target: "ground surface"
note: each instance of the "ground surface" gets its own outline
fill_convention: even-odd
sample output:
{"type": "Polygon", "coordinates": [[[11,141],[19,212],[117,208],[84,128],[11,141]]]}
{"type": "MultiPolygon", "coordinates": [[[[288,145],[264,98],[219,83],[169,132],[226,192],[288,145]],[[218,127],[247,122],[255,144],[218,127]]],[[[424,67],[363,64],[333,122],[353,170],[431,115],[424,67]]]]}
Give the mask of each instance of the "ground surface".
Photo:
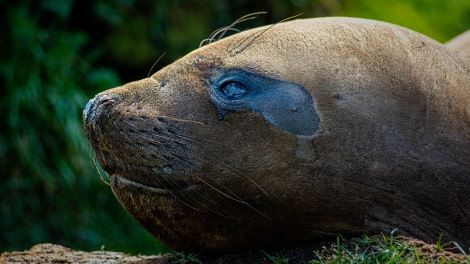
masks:
{"type": "Polygon", "coordinates": [[[373,257],[373,262],[380,263],[384,262],[393,263],[468,263],[469,258],[456,248],[449,244],[445,249],[437,245],[427,244],[419,240],[403,237],[393,238],[393,242],[388,238],[379,235],[377,239],[367,239],[366,244],[364,239],[353,239],[334,242],[329,242],[318,245],[304,245],[287,249],[283,249],[263,251],[259,250],[245,253],[231,254],[216,256],[178,253],[156,256],[145,256],[141,255],[133,256],[121,252],[101,251],[87,252],[70,249],[59,245],[51,244],[40,244],[33,246],[30,250],[19,252],[5,252],[0,255],[0,263],[95,263],[158,264],[181,263],[282,263],[342,263],[346,261],[350,263],[360,263],[365,262],[372,263],[369,257],[373,257]],[[337,256],[345,256],[343,260],[338,261],[337,256]],[[390,252],[397,248],[401,250],[390,252]]]}

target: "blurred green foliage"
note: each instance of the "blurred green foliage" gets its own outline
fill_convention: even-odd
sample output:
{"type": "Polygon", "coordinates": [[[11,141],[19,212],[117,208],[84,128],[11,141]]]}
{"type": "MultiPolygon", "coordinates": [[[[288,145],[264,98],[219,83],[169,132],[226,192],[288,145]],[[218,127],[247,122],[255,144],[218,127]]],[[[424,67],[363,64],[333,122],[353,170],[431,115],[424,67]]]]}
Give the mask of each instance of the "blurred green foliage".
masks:
{"type": "Polygon", "coordinates": [[[119,84],[120,80],[114,71],[94,64],[101,55],[99,50],[87,48],[87,44],[92,42],[88,33],[71,29],[68,19],[71,14],[73,1],[18,1],[3,8],[2,53],[0,68],[3,73],[1,79],[3,86],[0,106],[3,119],[0,137],[0,167],[2,171],[2,182],[0,186],[0,250],[24,249],[38,242],[52,242],[89,250],[98,250],[102,245],[119,250],[127,250],[128,242],[147,251],[160,251],[160,245],[128,216],[110,193],[108,186],[100,181],[89,154],[82,127],[81,112],[89,97],[96,92],[119,84]]]}
{"type": "Polygon", "coordinates": [[[49,0],[38,1],[26,0],[8,1],[0,0],[1,45],[0,62],[2,88],[0,88],[0,110],[3,115],[0,134],[0,166],[2,174],[0,189],[0,252],[7,250],[22,250],[41,242],[51,242],[86,250],[99,250],[103,244],[107,249],[136,253],[157,253],[164,248],[129,216],[118,203],[107,185],[100,180],[82,129],[81,114],[86,102],[97,92],[134,80],[146,77],[152,65],[161,54],[167,53],[158,63],[154,71],[192,50],[215,29],[229,24],[239,17],[255,11],[269,11],[267,15],[239,26],[244,29],[275,22],[303,12],[303,17],[334,15],[367,17],[392,22],[417,30],[440,41],[445,41],[470,27],[470,0],[431,1],[427,0],[374,1],[370,0],[281,0],[277,1],[181,0],[99,0],[95,1],[49,0]]]}
{"type": "Polygon", "coordinates": [[[371,18],[386,21],[409,28],[421,33],[441,42],[445,42],[457,35],[470,28],[470,0],[406,0],[396,1],[388,0],[384,1],[366,0],[354,0],[352,1],[344,1],[345,5],[337,14],[358,17],[371,18]]]}

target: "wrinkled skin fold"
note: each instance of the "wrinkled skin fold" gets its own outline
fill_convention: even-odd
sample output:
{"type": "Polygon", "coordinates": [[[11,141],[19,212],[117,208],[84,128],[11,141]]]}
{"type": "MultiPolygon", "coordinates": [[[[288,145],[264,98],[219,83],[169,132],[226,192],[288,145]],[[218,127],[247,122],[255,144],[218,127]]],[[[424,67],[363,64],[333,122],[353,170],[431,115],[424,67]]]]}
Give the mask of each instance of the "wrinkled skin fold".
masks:
{"type": "Polygon", "coordinates": [[[112,190],[123,207],[160,241],[175,249],[195,252],[233,251],[329,238],[338,234],[349,235],[388,233],[397,228],[399,233],[434,242],[442,234],[445,241],[452,240],[470,247],[470,80],[469,63],[442,45],[422,35],[400,27],[371,20],[339,18],[322,18],[293,21],[242,32],[200,48],[145,79],[102,92],[89,102],[84,112],[85,131],[100,164],[110,177],[112,190]]]}

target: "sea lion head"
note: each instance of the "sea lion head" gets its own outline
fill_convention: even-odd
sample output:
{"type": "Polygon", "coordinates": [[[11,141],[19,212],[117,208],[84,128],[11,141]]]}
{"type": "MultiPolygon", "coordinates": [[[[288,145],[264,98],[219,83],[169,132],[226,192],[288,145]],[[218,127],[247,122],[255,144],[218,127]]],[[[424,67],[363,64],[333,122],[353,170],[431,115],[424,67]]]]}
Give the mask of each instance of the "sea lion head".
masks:
{"type": "Polygon", "coordinates": [[[196,50],[147,78],[102,92],[89,102],[84,112],[85,130],[100,164],[109,175],[113,192],[124,208],[158,239],[173,248],[195,251],[228,251],[324,238],[337,235],[389,232],[396,228],[405,233],[429,240],[444,234],[446,238],[469,242],[470,197],[464,186],[469,183],[469,90],[468,64],[438,43],[411,31],[385,23],[356,19],[333,18],[294,21],[250,30],[220,40],[196,50]]]}

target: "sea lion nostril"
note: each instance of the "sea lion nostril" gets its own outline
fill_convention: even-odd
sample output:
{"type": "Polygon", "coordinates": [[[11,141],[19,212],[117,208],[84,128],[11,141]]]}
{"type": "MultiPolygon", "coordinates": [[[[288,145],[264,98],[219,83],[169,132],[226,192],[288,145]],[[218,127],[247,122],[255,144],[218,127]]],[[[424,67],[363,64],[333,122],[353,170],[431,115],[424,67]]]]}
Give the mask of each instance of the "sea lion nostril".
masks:
{"type": "Polygon", "coordinates": [[[89,100],[83,112],[83,120],[87,121],[92,114],[92,112],[94,108],[95,104],[95,100],[94,99],[90,99],[92,100],[89,100]]]}
{"type": "Polygon", "coordinates": [[[84,120],[86,124],[93,121],[94,120],[96,115],[101,113],[103,109],[103,106],[107,106],[115,103],[121,101],[121,99],[118,95],[112,94],[98,94],[92,99],[88,102],[83,112],[83,120],[84,120]]]}

